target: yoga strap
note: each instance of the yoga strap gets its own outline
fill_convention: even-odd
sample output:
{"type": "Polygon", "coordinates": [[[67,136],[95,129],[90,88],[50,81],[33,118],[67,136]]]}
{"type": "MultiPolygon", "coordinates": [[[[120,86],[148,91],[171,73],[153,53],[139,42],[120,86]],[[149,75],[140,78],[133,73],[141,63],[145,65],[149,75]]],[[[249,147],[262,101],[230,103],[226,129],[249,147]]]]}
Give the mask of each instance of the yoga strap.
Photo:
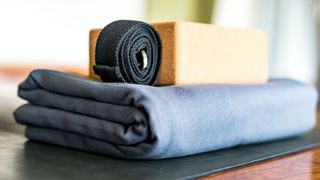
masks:
{"type": "Polygon", "coordinates": [[[96,65],[93,66],[95,74],[99,75],[104,82],[123,82],[148,85],[153,85],[156,79],[161,63],[161,42],[158,33],[149,25],[143,22],[127,20],[120,20],[111,23],[104,28],[99,35],[96,45],[95,56],[96,65]]]}

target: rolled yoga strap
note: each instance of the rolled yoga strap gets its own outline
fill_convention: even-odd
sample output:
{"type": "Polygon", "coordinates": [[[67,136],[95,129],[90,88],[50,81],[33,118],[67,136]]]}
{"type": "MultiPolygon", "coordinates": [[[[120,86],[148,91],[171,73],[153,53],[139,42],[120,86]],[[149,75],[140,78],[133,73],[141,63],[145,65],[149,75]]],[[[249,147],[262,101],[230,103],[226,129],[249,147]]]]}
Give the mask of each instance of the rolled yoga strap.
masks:
{"type": "Polygon", "coordinates": [[[100,76],[103,81],[108,82],[124,82],[137,84],[152,85],[155,81],[160,68],[161,60],[161,42],[158,33],[149,25],[143,22],[126,20],[119,20],[107,25],[101,32],[97,40],[95,54],[95,58],[96,64],[93,68],[95,73],[100,76]]]}

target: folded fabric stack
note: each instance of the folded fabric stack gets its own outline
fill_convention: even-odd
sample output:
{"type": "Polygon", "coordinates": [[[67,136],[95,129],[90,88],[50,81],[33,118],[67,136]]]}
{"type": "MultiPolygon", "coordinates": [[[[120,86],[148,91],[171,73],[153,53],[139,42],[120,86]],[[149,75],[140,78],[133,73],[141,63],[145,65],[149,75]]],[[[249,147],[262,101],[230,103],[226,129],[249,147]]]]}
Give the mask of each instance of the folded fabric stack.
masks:
{"type": "Polygon", "coordinates": [[[150,85],[156,82],[158,71],[163,71],[162,66],[163,62],[160,38],[152,26],[137,21],[117,21],[107,26],[100,34],[96,46],[96,63],[94,69],[104,82],[50,70],[36,70],[30,73],[26,80],[19,85],[18,95],[29,103],[18,108],[14,114],[17,122],[27,126],[26,135],[29,139],[117,157],[133,159],[158,159],[183,156],[246,144],[265,142],[300,135],[311,130],[315,124],[317,93],[314,88],[296,81],[284,79],[272,80],[266,83],[246,84],[219,84],[215,83],[179,85],[155,87],[150,85]]]}

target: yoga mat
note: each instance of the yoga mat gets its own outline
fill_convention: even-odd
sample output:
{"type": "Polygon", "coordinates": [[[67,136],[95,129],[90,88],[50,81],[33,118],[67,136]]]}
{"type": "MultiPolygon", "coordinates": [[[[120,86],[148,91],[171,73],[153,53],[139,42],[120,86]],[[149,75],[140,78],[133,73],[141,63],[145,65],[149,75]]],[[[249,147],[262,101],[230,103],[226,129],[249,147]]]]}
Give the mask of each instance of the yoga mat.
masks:
{"type": "Polygon", "coordinates": [[[149,25],[143,22],[127,20],[119,20],[108,25],[100,32],[96,42],[95,53],[95,60],[96,64],[92,66],[95,74],[99,75],[104,82],[124,82],[138,84],[153,85],[157,77],[161,62],[161,43],[160,38],[156,31],[149,25]]]}
{"type": "Polygon", "coordinates": [[[19,87],[18,95],[31,103],[19,107],[14,114],[17,122],[27,125],[26,136],[30,139],[79,149],[117,157],[135,159],[158,159],[184,156],[241,145],[268,141],[286,138],[303,134],[309,131],[315,126],[317,93],[314,88],[302,83],[291,80],[275,80],[263,85],[214,85],[216,84],[155,87],[124,83],[103,83],[55,71],[45,70],[35,70],[19,87]]]}
{"type": "MultiPolygon", "coordinates": [[[[163,23],[154,23],[150,25],[159,33],[162,44],[162,62],[156,85],[192,84],[211,83],[240,84],[266,83],[268,78],[268,57],[267,38],[266,33],[258,30],[248,29],[240,29],[226,28],[208,24],[184,22],[167,22],[163,23]]],[[[99,79],[93,72],[95,48],[94,44],[101,29],[95,29],[90,31],[90,65],[89,69],[91,78],[95,79],[99,79]]]]}
{"type": "MultiPolygon", "coordinates": [[[[130,179],[160,180],[175,179],[192,179],[249,165],[281,156],[317,147],[320,145],[320,130],[317,129],[303,136],[284,140],[266,143],[243,146],[191,156],[178,158],[148,161],[134,160],[123,160],[74,150],[32,141],[26,141],[21,135],[17,135],[13,133],[5,133],[0,131],[0,148],[2,151],[0,161],[0,177],[13,177],[12,179],[19,177],[28,180],[37,180],[50,179],[68,180],[73,179],[82,180],[93,179],[97,180],[114,179],[119,179],[123,180],[130,179]]],[[[279,169],[284,169],[280,166],[279,169]]]]}

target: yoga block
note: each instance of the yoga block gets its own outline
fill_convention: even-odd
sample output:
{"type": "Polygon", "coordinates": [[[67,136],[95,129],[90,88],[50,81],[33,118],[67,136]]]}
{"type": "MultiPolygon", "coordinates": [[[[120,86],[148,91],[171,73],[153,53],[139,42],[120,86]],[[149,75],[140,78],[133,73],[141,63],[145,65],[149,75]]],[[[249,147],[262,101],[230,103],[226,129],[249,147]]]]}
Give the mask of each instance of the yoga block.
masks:
{"type": "Polygon", "coordinates": [[[95,52],[96,42],[98,37],[101,30],[102,29],[94,29],[90,31],[89,38],[89,77],[96,80],[100,80],[100,77],[94,73],[93,68],[94,63],[95,65],[95,52]]]}
{"type": "MultiPolygon", "coordinates": [[[[151,24],[158,32],[161,38],[162,44],[162,62],[156,85],[196,84],[203,83],[238,84],[258,84],[265,83],[268,78],[268,45],[266,33],[262,31],[253,29],[237,29],[221,27],[209,24],[194,23],[188,22],[165,22],[151,24]]],[[[94,62],[95,44],[98,36],[101,29],[95,29],[90,31],[90,77],[94,79],[100,79],[93,71],[92,66],[94,62]]]]}

